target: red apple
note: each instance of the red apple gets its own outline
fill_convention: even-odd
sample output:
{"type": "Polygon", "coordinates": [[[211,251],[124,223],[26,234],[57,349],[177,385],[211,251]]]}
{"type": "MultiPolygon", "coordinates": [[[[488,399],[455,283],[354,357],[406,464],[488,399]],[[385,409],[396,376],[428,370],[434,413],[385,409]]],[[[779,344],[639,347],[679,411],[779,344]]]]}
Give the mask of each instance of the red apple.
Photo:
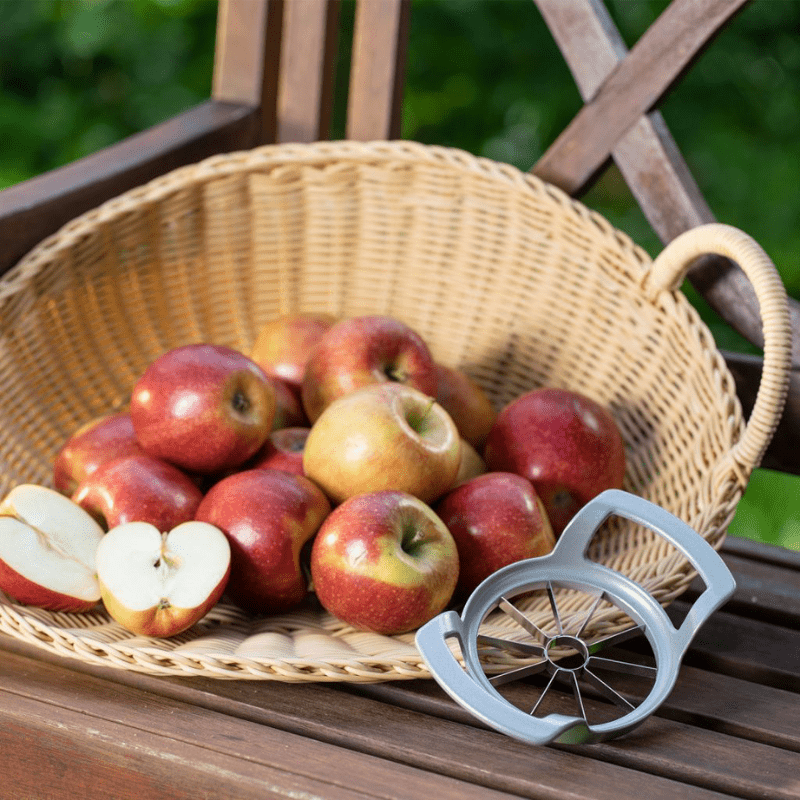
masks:
{"type": "Polygon", "coordinates": [[[304,472],[336,503],[359,494],[392,489],[408,492],[427,502],[432,502],[452,486],[460,465],[460,438],[452,419],[432,398],[407,385],[381,382],[340,397],[328,406],[312,427],[306,442],[303,459],[304,472]]]}
{"type": "Polygon", "coordinates": [[[556,536],[560,535],[568,522],[582,506],[606,489],[622,487],[625,470],[625,456],[624,443],[619,429],[609,410],[593,400],[577,392],[555,388],[544,388],[527,392],[512,402],[501,411],[488,437],[484,456],[490,470],[514,472],[528,478],[533,484],[542,500],[556,536]]]}
{"type": "Polygon", "coordinates": [[[129,413],[117,413],[91,420],[77,429],[64,444],[56,456],[53,467],[53,486],[59,491],[67,495],[72,495],[80,482],[93,473],[100,465],[125,455],[144,454],[143,450],[137,441],[129,413]]]}
{"type": "Polygon", "coordinates": [[[276,430],[293,427],[306,427],[309,423],[299,398],[286,382],[274,377],[267,376],[275,392],[276,406],[271,429],[276,430]]]}
{"type": "Polygon", "coordinates": [[[320,340],[308,360],[301,390],[302,402],[309,420],[313,423],[327,406],[336,399],[361,388],[378,383],[395,382],[408,385],[430,396],[435,396],[437,389],[436,367],[428,347],[421,337],[405,323],[390,316],[371,315],[343,320],[332,327],[320,340]]]}
{"type": "Polygon", "coordinates": [[[87,611],[100,600],[100,590],[95,574],[95,553],[104,531],[89,514],[59,492],[42,486],[23,484],[12,489],[0,505],[0,589],[20,604],[36,606],[55,611],[87,611]]]}
{"type": "Polygon", "coordinates": [[[97,573],[104,604],[110,616],[127,629],[137,635],[160,637],[173,636],[187,629],[204,617],[219,600],[225,588],[230,573],[230,549],[227,539],[219,529],[201,522],[188,521],[165,533],[147,522],[132,522],[112,528],[101,541],[97,549],[97,573]]]}
{"type": "Polygon", "coordinates": [[[438,401],[453,419],[462,437],[478,450],[482,450],[489,432],[496,418],[497,414],[488,396],[480,386],[463,371],[437,363],[438,386],[436,396],[438,401]]]}
{"type": "Polygon", "coordinates": [[[228,592],[230,599],[243,609],[256,614],[266,614],[284,611],[300,603],[307,593],[307,583],[300,561],[301,549],[314,535],[330,510],[330,504],[320,489],[305,477],[271,469],[256,469],[237,473],[222,480],[210,489],[198,508],[196,519],[215,525],[225,533],[231,545],[232,563],[228,592]]]}
{"type": "Polygon", "coordinates": [[[443,610],[450,600],[458,579],[459,559],[454,540],[443,523],[430,507],[417,498],[404,492],[384,491],[351,498],[334,510],[325,521],[314,540],[311,555],[311,571],[314,590],[322,606],[332,614],[355,628],[389,635],[407,632],[423,624],[443,610]]]}
{"type": "Polygon", "coordinates": [[[170,350],[152,362],[135,386],[132,395],[130,413],[137,439],[147,454],[170,462],[188,471],[209,474],[240,466],[258,451],[270,432],[275,411],[275,391],[262,370],[244,354],[230,348],[206,344],[192,344],[170,350]]]}
{"type": "Polygon", "coordinates": [[[161,531],[168,531],[183,522],[192,520],[203,496],[201,491],[191,479],[179,469],[170,463],[143,454],[118,458],[103,465],[81,483],[71,499],[86,510],[107,529],[129,522],[139,521],[151,523],[161,531]]]}
{"type": "Polygon", "coordinates": [[[491,472],[473,478],[446,494],[434,508],[456,541],[460,562],[460,572],[456,595],[462,601],[486,578],[498,569],[520,560],[544,555],[553,549],[555,538],[542,503],[530,481],[516,474],[503,472],[491,472]]]}
{"type": "Polygon", "coordinates": [[[306,441],[310,432],[308,427],[290,427],[272,431],[264,446],[248,464],[248,469],[276,469],[304,476],[303,461],[303,455],[306,441]]]}
{"type": "Polygon", "coordinates": [[[308,358],[312,350],[324,334],[336,321],[335,317],[326,313],[300,313],[278,317],[267,322],[260,330],[250,356],[264,371],[267,375],[275,377],[285,382],[298,396],[308,358]]]}

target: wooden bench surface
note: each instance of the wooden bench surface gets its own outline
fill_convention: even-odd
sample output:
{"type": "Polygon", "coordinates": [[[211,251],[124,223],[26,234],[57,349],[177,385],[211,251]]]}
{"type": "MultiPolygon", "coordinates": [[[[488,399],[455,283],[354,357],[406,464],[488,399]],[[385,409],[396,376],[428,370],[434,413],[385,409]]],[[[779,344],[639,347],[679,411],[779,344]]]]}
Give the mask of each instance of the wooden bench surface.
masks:
{"type": "MultiPolygon", "coordinates": [[[[433,680],[361,685],[156,677],[64,659],[4,635],[0,641],[0,798],[52,800],[90,796],[116,798],[395,798],[564,798],[594,800],[645,797],[651,800],[731,798],[800,798],[800,554],[729,538],[723,555],[737,578],[737,593],[699,632],[683,664],[676,687],[659,711],[626,737],[595,745],[535,747],[489,730],[454,703],[433,680]]],[[[679,617],[692,603],[692,588],[669,608],[679,617]]],[[[523,699],[534,690],[522,681],[513,690],[523,699]]]]}

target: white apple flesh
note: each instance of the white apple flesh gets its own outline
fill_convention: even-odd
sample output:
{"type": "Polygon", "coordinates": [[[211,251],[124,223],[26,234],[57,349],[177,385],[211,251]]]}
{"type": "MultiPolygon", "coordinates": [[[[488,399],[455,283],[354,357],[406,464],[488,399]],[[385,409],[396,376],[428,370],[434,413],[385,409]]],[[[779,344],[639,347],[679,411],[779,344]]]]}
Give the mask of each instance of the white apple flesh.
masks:
{"type": "Polygon", "coordinates": [[[180,524],[165,534],[148,522],[132,522],[117,526],[108,532],[97,549],[97,574],[103,601],[108,612],[118,623],[135,634],[156,637],[174,636],[195,624],[217,603],[226,586],[230,571],[230,549],[226,536],[216,527],[205,522],[191,521],[180,524]]]}
{"type": "Polygon", "coordinates": [[[18,603],[58,611],[87,611],[100,600],[100,590],[95,574],[95,554],[104,531],[89,514],[62,494],[47,487],[23,483],[11,490],[0,505],[0,589],[18,603]]]}

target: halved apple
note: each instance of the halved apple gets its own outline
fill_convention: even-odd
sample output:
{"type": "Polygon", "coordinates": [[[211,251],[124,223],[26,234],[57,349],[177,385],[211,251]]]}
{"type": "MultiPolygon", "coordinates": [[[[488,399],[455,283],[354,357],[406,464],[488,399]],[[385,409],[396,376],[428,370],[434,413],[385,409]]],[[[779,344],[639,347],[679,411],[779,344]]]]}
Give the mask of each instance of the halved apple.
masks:
{"type": "Polygon", "coordinates": [[[185,630],[205,616],[218,601],[226,586],[230,571],[230,547],[227,539],[219,528],[206,522],[190,521],[180,524],[168,532],[162,533],[154,525],[144,522],[130,522],[112,528],[104,537],[97,549],[97,573],[102,599],[108,612],[118,623],[135,634],[157,637],[173,636],[185,630]]]}
{"type": "Polygon", "coordinates": [[[104,530],[88,513],[62,494],[46,487],[33,484],[21,484],[11,490],[0,505],[0,588],[16,602],[56,611],[87,611],[100,600],[100,590],[95,574],[95,554],[104,530]]]}

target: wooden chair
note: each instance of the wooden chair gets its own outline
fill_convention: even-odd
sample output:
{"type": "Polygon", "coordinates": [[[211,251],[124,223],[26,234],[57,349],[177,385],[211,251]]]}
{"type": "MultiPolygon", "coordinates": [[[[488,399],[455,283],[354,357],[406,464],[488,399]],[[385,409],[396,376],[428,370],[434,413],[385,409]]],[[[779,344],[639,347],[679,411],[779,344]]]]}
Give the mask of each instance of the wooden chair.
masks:
{"type": "MultiPolygon", "coordinates": [[[[332,109],[332,90],[340,7],[338,0],[220,0],[212,96],[208,101],[164,123],[74,163],[0,192],[0,274],[10,268],[23,254],[70,219],[109,198],[176,167],[212,155],[272,142],[311,141],[329,137],[332,109]]],[[[746,4],[746,0],[674,0],[629,52],[601,0],[534,0],[572,71],[585,105],[531,171],[577,196],[613,158],[654,230],[665,243],[688,229],[714,218],[658,111],[658,103],[727,22],[746,4]]],[[[346,137],[358,140],[399,138],[405,54],[409,33],[410,0],[357,0],[347,110],[346,137]]],[[[736,263],[710,256],[694,265],[688,278],[720,316],[755,345],[762,345],[760,317],[753,290],[736,263]]],[[[800,305],[790,302],[794,335],[792,383],[783,420],[763,465],[800,474],[800,305]]],[[[761,377],[761,358],[725,352],[746,413],[750,410],[761,377]]]]}

